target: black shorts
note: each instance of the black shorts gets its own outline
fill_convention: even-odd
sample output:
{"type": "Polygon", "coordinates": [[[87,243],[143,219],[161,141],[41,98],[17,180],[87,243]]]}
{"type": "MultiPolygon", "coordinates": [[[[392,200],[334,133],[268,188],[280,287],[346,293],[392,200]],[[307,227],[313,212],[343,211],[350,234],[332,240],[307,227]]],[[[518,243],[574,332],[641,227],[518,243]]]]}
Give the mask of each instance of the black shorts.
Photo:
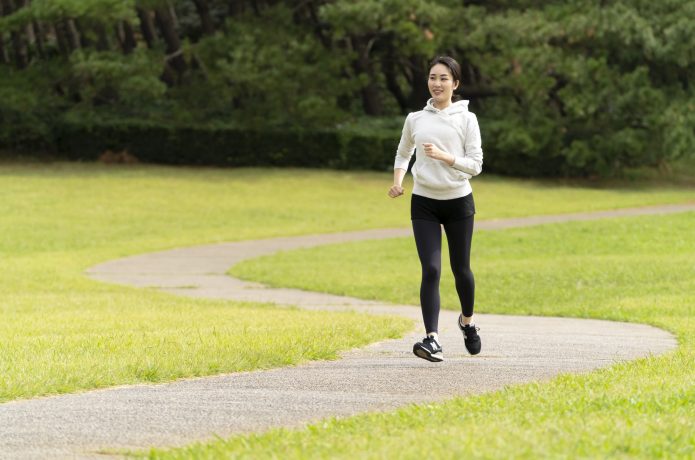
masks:
{"type": "Polygon", "coordinates": [[[475,206],[472,192],[466,196],[454,199],[444,200],[433,199],[418,195],[412,193],[411,202],[411,220],[420,219],[434,221],[445,225],[456,221],[465,219],[475,214],[475,206]]]}

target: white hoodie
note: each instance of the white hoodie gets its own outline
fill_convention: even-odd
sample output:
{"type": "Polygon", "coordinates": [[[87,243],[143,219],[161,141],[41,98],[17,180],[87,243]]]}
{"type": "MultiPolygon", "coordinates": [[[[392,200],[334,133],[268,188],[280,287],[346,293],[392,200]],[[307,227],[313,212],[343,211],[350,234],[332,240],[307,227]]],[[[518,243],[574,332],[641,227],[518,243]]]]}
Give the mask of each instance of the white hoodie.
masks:
{"type": "Polygon", "coordinates": [[[468,179],[482,172],[483,155],[480,132],[476,116],[468,110],[468,100],[456,101],[442,111],[433,106],[433,99],[429,99],[423,110],[410,113],[405,121],[393,168],[406,169],[416,147],[419,152],[424,152],[423,143],[432,143],[441,150],[455,156],[454,166],[449,166],[446,162],[427,157],[424,153],[416,155],[416,160],[412,169],[414,180],[413,194],[441,200],[460,198],[471,193],[472,189],[468,179]]]}

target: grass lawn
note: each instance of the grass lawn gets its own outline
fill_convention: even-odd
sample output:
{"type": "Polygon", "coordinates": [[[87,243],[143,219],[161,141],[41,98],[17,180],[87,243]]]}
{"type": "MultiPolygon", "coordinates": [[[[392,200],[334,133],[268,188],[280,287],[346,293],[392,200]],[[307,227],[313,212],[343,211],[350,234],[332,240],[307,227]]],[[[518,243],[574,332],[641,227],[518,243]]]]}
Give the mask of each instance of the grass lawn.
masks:
{"type": "MultiPolygon", "coordinates": [[[[109,285],[86,279],[83,270],[97,263],[127,255],[196,244],[278,236],[407,225],[407,200],[390,200],[385,196],[391,174],[290,170],[175,168],[147,166],[120,167],[91,164],[27,164],[0,163],[0,255],[4,275],[0,279],[0,375],[0,401],[139,382],[159,382],[184,377],[286,365],[309,359],[332,358],[340,350],[397,335],[412,327],[408,321],[344,314],[296,311],[269,306],[187,299],[153,291],[109,285]],[[239,344],[247,342],[251,336],[258,347],[243,353],[239,344]]],[[[554,182],[513,181],[489,177],[476,182],[476,197],[487,218],[538,213],[538,203],[545,203],[543,213],[687,201],[693,189],[636,183],[616,188],[580,187],[554,182]]]]}
{"type": "MultiPolygon", "coordinates": [[[[631,321],[655,325],[673,332],[679,339],[679,348],[669,354],[621,364],[583,375],[562,375],[546,383],[514,386],[486,395],[455,399],[440,404],[407,406],[401,410],[327,421],[297,430],[277,429],[264,434],[237,437],[171,451],[155,450],[141,455],[153,458],[600,458],[695,458],[695,347],[695,212],[676,215],[559,224],[494,232],[480,232],[475,235],[472,261],[477,283],[476,311],[483,313],[551,315],[631,321]]],[[[293,251],[245,262],[233,269],[234,274],[270,283],[417,305],[418,301],[419,266],[414,244],[409,237],[383,241],[369,241],[293,251]],[[337,262],[342,276],[335,277],[337,262]]],[[[444,308],[458,309],[452,277],[443,270],[442,297],[444,308]]],[[[481,333],[484,341],[486,324],[481,322],[481,333]]]]}
{"type": "Polygon", "coordinates": [[[154,291],[116,286],[92,281],[83,275],[85,269],[101,261],[166,248],[212,242],[380,226],[378,208],[388,201],[373,196],[383,190],[384,175],[353,176],[348,174],[289,171],[182,169],[155,167],[113,167],[73,164],[34,165],[0,164],[0,258],[2,265],[0,287],[0,401],[139,382],[160,382],[182,377],[291,365],[305,360],[334,358],[337,352],[388,337],[394,337],[413,327],[411,321],[347,314],[312,312],[230,302],[187,299],[154,291]],[[338,199],[346,188],[353,192],[338,210],[329,201],[338,199]],[[373,200],[373,215],[360,218],[369,199],[373,200]],[[311,199],[312,191],[319,191],[328,201],[311,199]]]}

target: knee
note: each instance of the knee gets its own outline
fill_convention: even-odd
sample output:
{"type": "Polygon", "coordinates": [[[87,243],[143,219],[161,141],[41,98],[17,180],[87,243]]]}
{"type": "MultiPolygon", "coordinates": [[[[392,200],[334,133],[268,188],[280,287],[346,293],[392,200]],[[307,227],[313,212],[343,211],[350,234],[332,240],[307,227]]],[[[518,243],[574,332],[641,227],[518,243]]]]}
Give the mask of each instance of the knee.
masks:
{"type": "Polygon", "coordinates": [[[454,276],[456,280],[467,281],[471,281],[474,279],[472,270],[468,267],[457,267],[452,269],[454,276]]]}
{"type": "Polygon", "coordinates": [[[439,265],[433,264],[422,264],[422,275],[423,281],[438,281],[440,277],[441,269],[439,265]]]}

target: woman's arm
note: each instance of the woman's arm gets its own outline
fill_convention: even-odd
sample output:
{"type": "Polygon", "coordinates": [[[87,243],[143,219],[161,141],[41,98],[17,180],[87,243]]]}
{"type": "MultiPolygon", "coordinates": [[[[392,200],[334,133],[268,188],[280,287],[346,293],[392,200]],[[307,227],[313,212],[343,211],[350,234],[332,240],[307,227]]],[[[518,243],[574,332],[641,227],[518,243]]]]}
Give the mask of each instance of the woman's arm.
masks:
{"type": "Polygon", "coordinates": [[[415,143],[413,138],[411,125],[412,119],[412,113],[407,116],[403,126],[401,138],[397,150],[394,163],[394,168],[407,170],[411,158],[415,150],[415,143]]]}
{"type": "Polygon", "coordinates": [[[470,175],[475,176],[481,173],[483,162],[483,152],[481,144],[481,138],[479,126],[477,118],[474,114],[470,113],[470,118],[467,124],[466,129],[464,151],[463,157],[455,157],[454,162],[451,166],[470,175]]]}
{"type": "Polygon", "coordinates": [[[403,195],[404,191],[402,184],[406,171],[405,169],[395,168],[394,171],[393,184],[389,190],[388,195],[393,198],[403,195]]]}
{"type": "Polygon", "coordinates": [[[403,195],[404,191],[402,187],[402,183],[410,161],[415,149],[415,145],[410,124],[412,114],[409,114],[406,119],[404,125],[401,138],[398,147],[394,163],[394,171],[393,184],[389,190],[388,195],[393,198],[403,195]]]}
{"type": "Polygon", "coordinates": [[[455,156],[438,148],[435,144],[429,143],[423,143],[425,153],[428,157],[445,162],[448,165],[472,176],[476,176],[482,171],[483,157],[483,153],[481,145],[481,138],[476,116],[472,114],[472,119],[467,123],[464,150],[464,156],[455,156]]]}
{"type": "Polygon", "coordinates": [[[435,144],[429,143],[423,143],[424,151],[427,156],[433,159],[439,160],[445,162],[450,166],[454,165],[456,159],[454,155],[448,153],[438,148],[435,144]]]}

